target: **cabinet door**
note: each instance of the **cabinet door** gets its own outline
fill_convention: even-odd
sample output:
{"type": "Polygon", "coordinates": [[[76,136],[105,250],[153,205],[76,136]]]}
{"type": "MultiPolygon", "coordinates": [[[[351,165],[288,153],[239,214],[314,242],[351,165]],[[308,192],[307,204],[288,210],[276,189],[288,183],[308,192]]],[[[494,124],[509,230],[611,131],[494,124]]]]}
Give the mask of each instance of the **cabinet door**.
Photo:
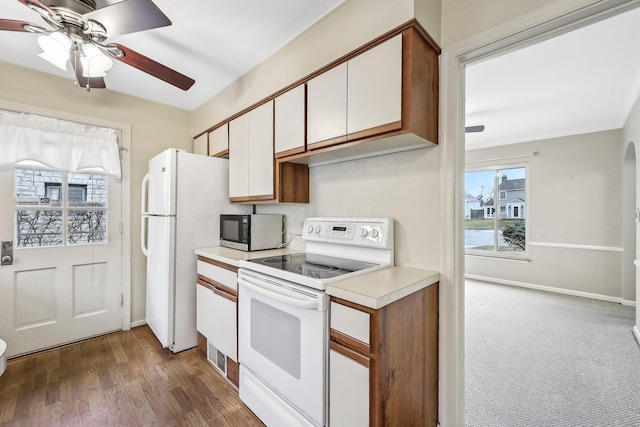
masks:
{"type": "Polygon", "coordinates": [[[289,154],[294,154],[298,152],[303,152],[305,148],[305,85],[302,84],[275,98],[275,104],[274,117],[275,125],[274,142],[276,154],[286,152],[289,154]]]}
{"type": "Polygon", "coordinates": [[[274,164],[273,131],[273,101],[270,101],[252,110],[248,113],[249,119],[249,138],[248,169],[248,196],[273,196],[274,192],[274,164]]]}
{"type": "Polygon", "coordinates": [[[215,323],[213,319],[213,313],[212,309],[213,305],[213,298],[214,294],[212,290],[202,285],[197,285],[196,302],[196,321],[197,331],[209,339],[214,334],[213,330],[215,323]]]}
{"type": "Polygon", "coordinates": [[[211,311],[212,309],[212,319],[214,326],[211,336],[207,338],[220,351],[236,362],[238,361],[237,352],[237,327],[236,302],[230,300],[213,292],[211,311]]]}
{"type": "Polygon", "coordinates": [[[369,369],[334,350],[330,350],[329,399],[329,426],[334,427],[369,427],[369,369]]]}
{"type": "Polygon", "coordinates": [[[310,149],[311,144],[339,138],[346,140],[347,94],[347,62],[335,67],[310,80],[307,84],[307,143],[310,149]]]}
{"type": "Polygon", "coordinates": [[[207,135],[206,133],[193,140],[194,145],[193,150],[194,154],[205,155],[206,157],[207,153],[207,135]]]}
{"type": "Polygon", "coordinates": [[[228,154],[229,144],[229,139],[228,141],[229,134],[228,127],[228,123],[225,124],[212,131],[208,135],[208,139],[209,155],[214,156],[225,156],[228,154]]]}
{"type": "Polygon", "coordinates": [[[248,195],[249,182],[248,167],[249,145],[249,118],[247,113],[229,122],[229,197],[243,197],[248,195]]]}
{"type": "MultiPolygon", "coordinates": [[[[400,121],[401,117],[402,91],[402,35],[399,35],[348,61],[348,118],[347,131],[349,135],[357,132],[400,121]]],[[[400,128],[400,122],[396,126],[400,128]]]]}

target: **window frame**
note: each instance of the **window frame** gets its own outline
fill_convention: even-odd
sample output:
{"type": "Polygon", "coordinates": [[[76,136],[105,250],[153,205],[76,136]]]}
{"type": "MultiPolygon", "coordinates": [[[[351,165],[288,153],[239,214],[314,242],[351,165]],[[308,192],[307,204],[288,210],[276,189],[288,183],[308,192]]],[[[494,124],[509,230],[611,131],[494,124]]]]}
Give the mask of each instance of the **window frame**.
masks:
{"type": "MultiPolygon", "coordinates": [[[[529,261],[530,227],[530,208],[531,204],[530,183],[530,170],[528,162],[508,163],[482,162],[483,161],[472,164],[465,167],[465,181],[467,173],[472,172],[493,171],[494,189],[494,198],[493,215],[488,219],[492,219],[494,223],[494,241],[492,250],[465,248],[465,256],[473,256],[499,258],[529,261]],[[524,208],[519,204],[520,210],[525,213],[518,218],[525,221],[525,251],[499,251],[498,238],[499,223],[502,212],[507,213],[507,206],[508,204],[506,192],[504,198],[500,197],[502,192],[499,189],[500,180],[499,171],[507,169],[524,169],[525,189],[525,199],[524,208]]],[[[463,231],[467,228],[463,225],[463,231]]]]}

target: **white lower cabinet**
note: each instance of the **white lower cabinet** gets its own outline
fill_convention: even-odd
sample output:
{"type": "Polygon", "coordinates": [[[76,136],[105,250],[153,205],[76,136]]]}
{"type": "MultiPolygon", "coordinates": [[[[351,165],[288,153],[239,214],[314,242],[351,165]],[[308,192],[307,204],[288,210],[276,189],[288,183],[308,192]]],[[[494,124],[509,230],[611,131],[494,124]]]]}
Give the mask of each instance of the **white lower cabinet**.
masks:
{"type": "Polygon", "coordinates": [[[198,256],[197,263],[196,324],[197,330],[200,334],[198,347],[200,352],[225,375],[230,382],[237,386],[239,382],[237,313],[237,268],[230,265],[198,256]]]}
{"type": "Polygon", "coordinates": [[[329,417],[330,427],[369,427],[369,369],[366,367],[334,350],[330,350],[330,356],[329,417]]]}
{"type": "Polygon", "coordinates": [[[198,286],[197,291],[197,319],[198,331],[207,338],[208,342],[212,345],[219,351],[228,357],[237,362],[237,328],[236,303],[224,297],[217,294],[209,288],[204,286],[198,286]]]}

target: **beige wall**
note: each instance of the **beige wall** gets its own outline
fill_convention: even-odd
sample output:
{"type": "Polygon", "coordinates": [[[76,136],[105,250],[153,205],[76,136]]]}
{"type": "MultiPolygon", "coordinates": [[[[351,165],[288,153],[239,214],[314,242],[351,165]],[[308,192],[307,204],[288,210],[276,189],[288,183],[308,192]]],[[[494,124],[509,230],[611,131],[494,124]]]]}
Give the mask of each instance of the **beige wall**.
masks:
{"type": "MultiPolygon", "coordinates": [[[[640,270],[632,263],[639,257],[640,251],[640,228],[635,221],[635,210],[640,204],[640,99],[638,99],[631,111],[623,129],[621,141],[621,148],[624,158],[624,183],[623,187],[624,195],[622,216],[623,232],[623,244],[625,251],[623,262],[623,283],[629,294],[633,291],[636,296],[640,293],[640,270]]],[[[636,327],[640,326],[640,304],[636,304],[636,327]]]]}
{"type": "Polygon", "coordinates": [[[536,152],[536,156],[513,160],[504,160],[503,164],[528,164],[527,221],[530,263],[473,256],[466,256],[466,274],[504,281],[550,287],[611,297],[635,300],[634,295],[624,293],[621,285],[622,233],[621,211],[622,207],[622,153],[620,141],[622,137],[621,130],[602,132],[468,151],[466,158],[474,166],[484,165],[475,161],[486,159],[493,159],[524,155],[536,152]],[[569,247],[555,247],[551,245],[565,245],[569,247]]]}
{"type": "Polygon", "coordinates": [[[446,47],[476,35],[511,20],[515,19],[542,7],[557,2],[557,0],[524,0],[520,1],[502,0],[444,0],[442,4],[442,46],[446,47]]]}
{"type": "MultiPolygon", "coordinates": [[[[291,83],[306,76],[327,64],[414,17],[414,0],[348,0],[324,18],[305,31],[269,58],[226,88],[219,94],[194,111],[192,131],[194,135],[225,119],[235,113],[268,96],[291,83]]],[[[426,1],[423,9],[434,10],[438,5],[429,6],[426,1]]],[[[439,34],[431,34],[435,38],[439,34]]]]}
{"type": "Polygon", "coordinates": [[[140,185],[147,168],[147,160],[166,148],[172,147],[191,150],[192,146],[190,131],[190,116],[189,112],[106,90],[93,90],[89,92],[83,89],[73,89],[71,78],[65,79],[41,73],[6,63],[0,61],[0,99],[11,102],[127,124],[131,125],[131,149],[129,153],[131,165],[130,187],[131,212],[124,215],[130,217],[131,225],[131,322],[143,321],[145,317],[145,301],[146,261],[139,247],[140,219],[140,185]]]}

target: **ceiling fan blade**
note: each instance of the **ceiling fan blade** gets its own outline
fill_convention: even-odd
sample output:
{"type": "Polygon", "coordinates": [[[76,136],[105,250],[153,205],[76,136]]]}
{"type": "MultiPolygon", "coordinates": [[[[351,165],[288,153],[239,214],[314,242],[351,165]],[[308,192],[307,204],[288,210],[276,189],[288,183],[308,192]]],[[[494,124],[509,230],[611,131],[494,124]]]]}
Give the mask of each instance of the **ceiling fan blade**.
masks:
{"type": "Polygon", "coordinates": [[[49,32],[51,31],[26,21],[11,20],[7,19],[0,19],[0,30],[8,31],[25,32],[35,33],[40,32],[49,32]]]}
{"type": "Polygon", "coordinates": [[[89,88],[102,89],[107,88],[103,77],[83,77],[83,68],[81,62],[79,58],[76,54],[76,50],[72,50],[70,53],[70,59],[71,65],[75,72],[78,85],[84,88],[89,88]]]}
{"type": "Polygon", "coordinates": [[[132,33],[171,25],[171,22],[165,14],[150,0],[125,0],[96,10],[82,15],[85,19],[97,21],[105,27],[107,31],[107,37],[132,33]]]}
{"type": "Polygon", "coordinates": [[[17,0],[26,6],[44,16],[47,15],[53,20],[57,14],[45,4],[37,0],[17,0]]]}
{"type": "Polygon", "coordinates": [[[116,43],[105,45],[104,47],[115,59],[140,70],[179,88],[185,91],[189,89],[196,81],[139,53],[116,43]],[[118,50],[122,52],[122,55],[115,54],[118,50]]]}
{"type": "Polygon", "coordinates": [[[483,125],[477,125],[475,126],[469,126],[465,127],[465,133],[472,133],[483,132],[485,128],[485,126],[483,125]]]}

